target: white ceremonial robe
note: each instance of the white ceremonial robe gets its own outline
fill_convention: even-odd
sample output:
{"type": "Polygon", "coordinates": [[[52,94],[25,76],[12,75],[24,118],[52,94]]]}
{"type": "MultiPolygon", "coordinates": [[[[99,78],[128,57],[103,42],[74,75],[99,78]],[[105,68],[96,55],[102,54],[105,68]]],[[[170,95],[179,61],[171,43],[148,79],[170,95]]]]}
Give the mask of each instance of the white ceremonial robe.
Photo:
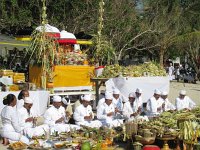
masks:
{"type": "Polygon", "coordinates": [[[112,104],[113,102],[114,107],[118,109],[120,111],[124,110],[123,109],[123,103],[121,98],[120,97],[117,99],[116,100],[113,96],[112,104]]]}
{"type": "Polygon", "coordinates": [[[105,98],[101,98],[98,102],[97,107],[96,106],[97,110],[105,101],[105,98]]]}
{"type": "Polygon", "coordinates": [[[178,98],[180,97],[176,98],[175,102],[175,106],[178,111],[186,108],[191,110],[192,109],[197,105],[187,96],[185,96],[184,99],[182,99],[178,98]]]}
{"type": "Polygon", "coordinates": [[[148,114],[147,115],[151,117],[153,117],[158,115],[162,112],[162,108],[160,111],[156,110],[160,107],[162,107],[162,105],[164,102],[160,97],[157,101],[154,96],[150,98],[147,102],[147,110],[148,114]]]}
{"type": "Polygon", "coordinates": [[[174,79],[173,75],[174,71],[174,67],[172,66],[170,66],[168,72],[168,73],[170,80],[173,80],[174,79]]]}
{"type": "Polygon", "coordinates": [[[58,107],[60,108],[58,109],[53,106],[51,106],[51,107],[47,109],[44,115],[44,123],[49,125],[51,133],[51,134],[56,131],[58,131],[58,133],[63,132],[69,132],[70,130],[70,128],[77,128],[77,126],[73,125],[66,124],[66,123],[68,120],[66,119],[65,121],[58,123],[56,123],[57,120],[61,118],[61,117],[66,118],[65,108],[62,106],[58,107]]]}
{"type": "Polygon", "coordinates": [[[92,115],[92,119],[94,119],[94,115],[92,111],[92,107],[89,105],[86,107],[84,107],[81,103],[81,105],[77,107],[74,113],[74,119],[76,124],[78,125],[82,125],[94,128],[94,127],[98,128],[102,126],[102,123],[98,120],[94,120],[88,121],[84,119],[85,116],[89,116],[92,115]]]}
{"type": "Polygon", "coordinates": [[[12,141],[20,141],[26,143],[24,144],[29,144],[29,139],[27,137],[22,134],[22,128],[20,127],[18,118],[17,113],[16,107],[6,106],[5,106],[2,111],[1,114],[2,125],[1,136],[7,138],[12,141]]]}
{"type": "Polygon", "coordinates": [[[49,131],[49,126],[44,124],[45,125],[36,126],[38,127],[33,127],[33,123],[31,122],[27,122],[25,121],[26,119],[31,117],[35,117],[30,111],[30,115],[28,112],[26,108],[23,107],[18,110],[18,115],[20,122],[20,126],[23,130],[24,131],[24,135],[25,135],[31,138],[34,136],[40,136],[45,135],[45,133],[49,131]]]}
{"type": "Polygon", "coordinates": [[[111,128],[112,127],[121,126],[119,125],[123,124],[123,120],[121,119],[115,119],[115,115],[111,116],[107,116],[107,114],[111,112],[115,112],[115,108],[113,104],[111,103],[109,106],[104,102],[101,106],[97,108],[97,118],[101,121],[103,126],[107,126],[111,128]]]}
{"type": "Polygon", "coordinates": [[[24,105],[24,99],[19,99],[21,100],[17,100],[16,108],[19,109],[21,109],[24,105]]]}
{"type": "Polygon", "coordinates": [[[169,98],[164,99],[166,100],[162,99],[165,105],[165,106],[163,110],[164,111],[175,110],[176,109],[174,105],[167,99],[169,98]]]}
{"type": "Polygon", "coordinates": [[[126,120],[130,121],[134,120],[135,117],[134,117],[130,115],[134,113],[137,112],[138,108],[137,104],[134,104],[134,102],[137,103],[134,101],[132,106],[131,103],[129,101],[125,103],[124,106],[123,110],[123,114],[126,119],[126,120]]]}

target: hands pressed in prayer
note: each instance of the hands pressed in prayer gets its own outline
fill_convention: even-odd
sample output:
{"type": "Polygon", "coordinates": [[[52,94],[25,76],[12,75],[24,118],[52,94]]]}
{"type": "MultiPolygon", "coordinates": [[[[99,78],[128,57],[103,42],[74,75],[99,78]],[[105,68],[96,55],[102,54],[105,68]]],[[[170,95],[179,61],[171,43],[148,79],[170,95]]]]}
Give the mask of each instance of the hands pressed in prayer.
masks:
{"type": "Polygon", "coordinates": [[[132,114],[129,116],[134,117],[138,115],[138,113],[136,112],[132,114]]]}
{"type": "Polygon", "coordinates": [[[137,114],[141,114],[142,110],[142,108],[140,106],[137,111],[137,114]]]}
{"type": "Polygon", "coordinates": [[[165,107],[165,103],[162,104],[162,109],[166,108],[165,107]]]}
{"type": "Polygon", "coordinates": [[[88,121],[91,121],[92,119],[92,114],[89,115],[91,116],[85,116],[84,119],[88,121]]]}
{"type": "Polygon", "coordinates": [[[26,119],[25,122],[33,122],[34,118],[32,117],[30,117],[26,119]]]}
{"type": "Polygon", "coordinates": [[[57,119],[55,123],[60,123],[64,121],[64,117],[59,118],[58,121],[57,119]]]}
{"type": "Polygon", "coordinates": [[[107,116],[113,116],[114,114],[114,112],[109,112],[111,113],[107,113],[107,116]]]}
{"type": "Polygon", "coordinates": [[[158,106],[157,111],[161,111],[162,110],[162,106],[160,107],[159,108],[158,106]]]}

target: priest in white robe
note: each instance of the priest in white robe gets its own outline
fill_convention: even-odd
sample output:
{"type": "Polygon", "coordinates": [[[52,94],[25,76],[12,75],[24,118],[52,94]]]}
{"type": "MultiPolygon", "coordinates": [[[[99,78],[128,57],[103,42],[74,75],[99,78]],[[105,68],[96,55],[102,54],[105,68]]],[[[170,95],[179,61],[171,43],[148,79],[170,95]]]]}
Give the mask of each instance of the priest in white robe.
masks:
{"type": "Polygon", "coordinates": [[[168,92],[164,91],[161,93],[161,97],[164,103],[163,106],[164,104],[163,109],[163,111],[174,111],[176,109],[174,105],[169,101],[168,96],[168,92]]]}
{"type": "Polygon", "coordinates": [[[146,114],[150,117],[155,117],[159,115],[162,111],[164,106],[164,102],[160,97],[161,93],[160,90],[156,89],[154,90],[154,94],[147,102],[147,110],[148,114],[146,114]]]}
{"type": "Polygon", "coordinates": [[[182,110],[189,110],[193,109],[196,105],[190,98],[191,97],[186,96],[186,91],[185,90],[181,90],[179,93],[179,97],[176,98],[175,103],[176,110],[179,110],[177,111],[182,110]]]}
{"type": "Polygon", "coordinates": [[[113,91],[113,101],[112,102],[115,108],[118,113],[122,114],[123,106],[123,101],[121,96],[120,98],[120,91],[119,90],[115,88],[113,91]]]}
{"type": "Polygon", "coordinates": [[[117,112],[115,108],[115,107],[112,102],[113,98],[113,95],[110,93],[106,93],[105,98],[105,102],[97,108],[97,117],[99,121],[101,121],[103,126],[107,126],[111,128],[113,127],[120,126],[122,123],[123,125],[123,119],[116,119],[116,116],[117,112]]]}
{"type": "Polygon", "coordinates": [[[48,125],[43,124],[45,125],[36,126],[36,122],[37,120],[36,116],[33,115],[37,113],[33,113],[33,111],[31,111],[32,106],[33,104],[33,100],[29,97],[25,97],[24,100],[24,106],[21,108],[16,111],[18,111],[18,115],[20,124],[20,126],[23,130],[24,131],[24,135],[28,136],[29,138],[45,135],[45,133],[49,131],[49,129],[48,125]]]}
{"type": "Polygon", "coordinates": [[[102,126],[102,123],[98,120],[93,120],[94,118],[94,114],[92,110],[92,108],[90,104],[91,99],[91,95],[87,94],[88,95],[84,95],[82,99],[82,104],[75,109],[74,116],[75,123],[78,125],[82,125],[94,128],[98,128],[102,126]]]}
{"type": "Polygon", "coordinates": [[[136,97],[135,93],[130,93],[129,96],[129,101],[124,104],[123,110],[123,114],[126,119],[126,120],[131,121],[135,120],[135,118],[139,116],[141,113],[142,104],[140,103],[138,103],[137,99],[136,101],[136,97]]]}
{"type": "Polygon", "coordinates": [[[60,96],[54,96],[53,99],[53,104],[50,108],[49,107],[46,111],[44,115],[44,122],[49,125],[50,129],[51,134],[52,133],[57,131],[58,133],[63,132],[69,132],[71,128],[79,129],[78,128],[78,127],[74,125],[71,125],[67,124],[68,120],[68,118],[66,116],[65,110],[63,106],[60,105],[62,105],[62,101],[60,96]]]}

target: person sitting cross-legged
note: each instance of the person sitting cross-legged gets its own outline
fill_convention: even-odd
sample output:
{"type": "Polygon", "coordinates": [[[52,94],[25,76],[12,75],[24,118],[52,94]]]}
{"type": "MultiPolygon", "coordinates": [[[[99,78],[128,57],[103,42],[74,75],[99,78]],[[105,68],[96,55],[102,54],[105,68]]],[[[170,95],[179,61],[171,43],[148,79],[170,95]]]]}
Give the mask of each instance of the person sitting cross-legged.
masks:
{"type": "Polygon", "coordinates": [[[102,123],[98,120],[93,120],[94,118],[94,114],[92,110],[92,109],[91,105],[90,107],[91,95],[87,94],[88,95],[84,95],[82,99],[82,104],[75,109],[74,116],[75,123],[78,125],[82,125],[90,127],[94,128],[92,127],[94,127],[98,128],[102,126],[102,123]]]}

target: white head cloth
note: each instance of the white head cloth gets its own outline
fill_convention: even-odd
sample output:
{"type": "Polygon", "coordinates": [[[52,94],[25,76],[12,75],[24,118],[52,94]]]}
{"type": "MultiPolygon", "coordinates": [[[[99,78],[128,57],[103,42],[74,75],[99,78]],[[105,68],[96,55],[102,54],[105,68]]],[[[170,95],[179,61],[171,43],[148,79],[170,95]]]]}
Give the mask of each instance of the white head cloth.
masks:
{"type": "Polygon", "coordinates": [[[25,97],[24,99],[24,103],[33,104],[33,100],[29,97],[25,97]]]}
{"type": "Polygon", "coordinates": [[[119,90],[115,88],[113,91],[113,94],[120,94],[120,91],[119,90]]]}
{"type": "Polygon", "coordinates": [[[178,93],[181,95],[186,95],[186,91],[184,90],[182,90],[178,93]]]}
{"type": "Polygon", "coordinates": [[[168,93],[167,91],[166,91],[164,91],[160,94],[164,96],[169,94],[168,93]]]}
{"type": "Polygon", "coordinates": [[[60,96],[56,95],[54,96],[53,97],[53,102],[61,102],[62,100],[60,96]]]}
{"type": "Polygon", "coordinates": [[[161,94],[160,90],[156,89],[154,91],[155,94],[161,95],[161,94]]]}
{"type": "Polygon", "coordinates": [[[106,92],[105,95],[105,99],[107,99],[112,100],[113,98],[113,94],[110,92],[106,92]]]}
{"type": "Polygon", "coordinates": [[[133,92],[129,94],[129,97],[131,97],[135,98],[136,97],[134,92],[133,92]]]}
{"type": "Polygon", "coordinates": [[[142,93],[142,89],[138,88],[136,90],[137,93],[142,93]]]}
{"type": "Polygon", "coordinates": [[[67,105],[68,105],[68,103],[66,99],[64,98],[61,99],[64,104],[67,105]]]}
{"type": "Polygon", "coordinates": [[[90,94],[86,94],[83,96],[83,100],[87,101],[91,101],[91,95],[90,94]]]}

